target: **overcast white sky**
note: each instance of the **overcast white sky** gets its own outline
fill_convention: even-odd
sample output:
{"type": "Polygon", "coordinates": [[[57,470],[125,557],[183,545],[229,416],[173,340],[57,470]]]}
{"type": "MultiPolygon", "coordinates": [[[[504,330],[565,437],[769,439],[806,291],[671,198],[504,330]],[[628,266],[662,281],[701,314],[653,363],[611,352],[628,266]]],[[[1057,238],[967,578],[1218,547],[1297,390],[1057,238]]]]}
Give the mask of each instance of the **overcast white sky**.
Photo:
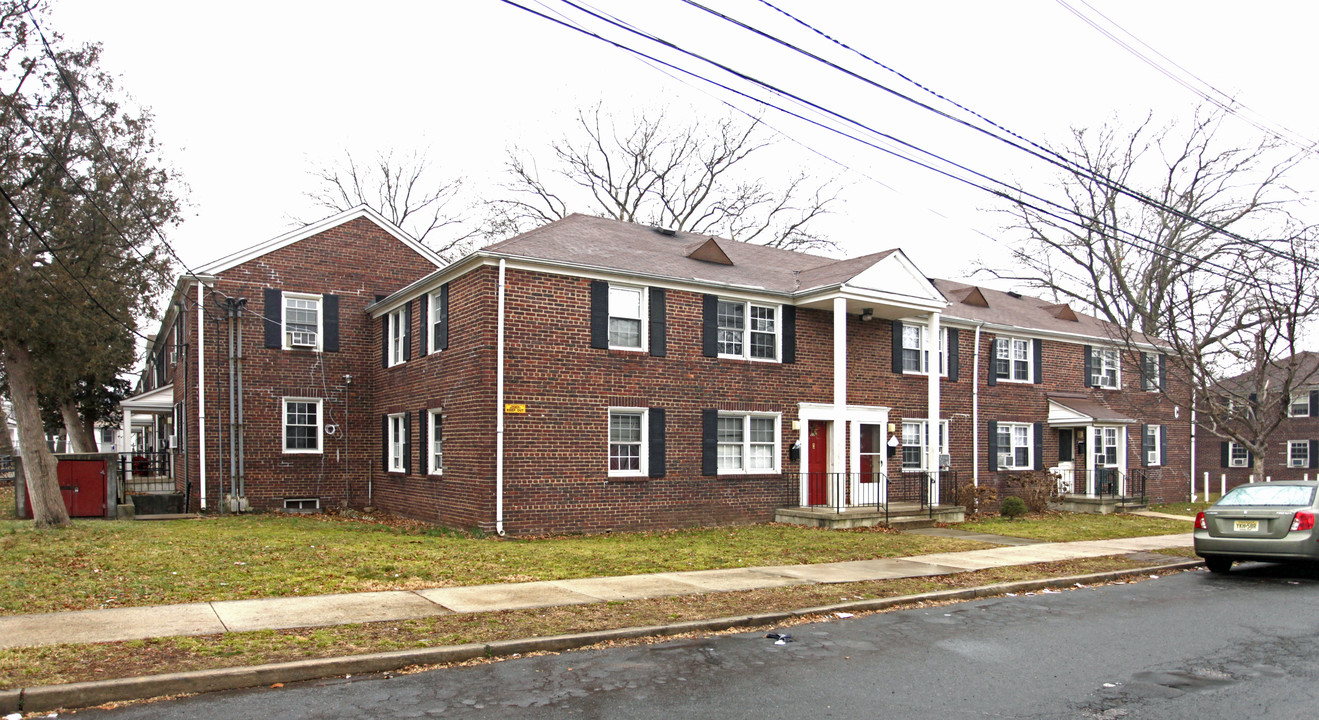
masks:
{"type": "MultiPolygon", "coordinates": [[[[440,176],[466,176],[475,200],[495,194],[507,147],[542,148],[566,131],[577,109],[601,102],[621,115],[662,104],[673,118],[723,114],[725,100],[756,113],[755,105],[689,79],[676,80],[613,48],[494,0],[455,2],[179,2],[175,0],[56,0],[51,24],[70,41],[101,41],[104,67],[122,75],[122,86],[155,112],[158,138],[190,186],[188,219],[170,238],[190,266],[288,231],[291,217],[317,217],[302,194],[313,185],[306,171],[349,150],[364,157],[382,149],[428,149],[440,176]]],[[[1134,123],[1151,110],[1166,121],[1189,115],[1199,98],[1116,46],[1055,0],[925,2],[776,0],[776,4],[850,46],[1033,140],[1061,140],[1070,126],[1094,126],[1112,117],[1134,123]]],[[[804,167],[845,184],[844,203],[822,227],[851,256],[899,245],[929,276],[964,277],[977,257],[1001,253],[992,197],[804,123],[764,110],[765,121],[791,136],[760,170],[771,179],[804,167]]],[[[1259,113],[1309,138],[1319,138],[1312,43],[1317,11],[1308,3],[1181,0],[1067,0],[1098,21],[1101,13],[1166,56],[1259,113]]],[[[935,117],[752,38],[745,32],[673,0],[593,0],[594,7],[924,148],[1000,178],[1040,190],[1050,174],[935,117]]],[[[849,57],[755,0],[705,0],[707,4],[798,44],[805,44],[905,93],[921,92],[885,70],[849,57]]],[[[528,6],[570,12],[555,0],[523,0],[528,6]]],[[[1227,131],[1249,137],[1250,127],[1235,121],[1227,131]]],[[[708,76],[725,78],[717,70],[683,61],[708,76]]]]}

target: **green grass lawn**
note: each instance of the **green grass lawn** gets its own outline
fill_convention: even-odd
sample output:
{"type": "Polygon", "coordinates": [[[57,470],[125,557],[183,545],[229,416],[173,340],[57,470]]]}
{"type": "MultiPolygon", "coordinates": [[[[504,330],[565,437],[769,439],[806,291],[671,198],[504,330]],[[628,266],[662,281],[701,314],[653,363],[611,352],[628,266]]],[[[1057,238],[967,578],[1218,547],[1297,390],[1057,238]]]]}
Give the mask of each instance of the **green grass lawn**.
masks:
{"type": "Polygon", "coordinates": [[[1215,494],[1210,496],[1209,501],[1192,503],[1188,502],[1171,503],[1155,505],[1150,505],[1150,510],[1193,517],[1199,512],[1206,509],[1219,499],[1219,495],[1215,494]]]}
{"type": "Polygon", "coordinates": [[[956,527],[967,531],[990,533],[1055,542],[1061,542],[1183,533],[1191,531],[1190,523],[1178,520],[1153,518],[1124,514],[1111,514],[1107,515],[1051,513],[1037,516],[1029,516],[1010,521],[998,516],[992,516],[964,523],[956,527]]]}

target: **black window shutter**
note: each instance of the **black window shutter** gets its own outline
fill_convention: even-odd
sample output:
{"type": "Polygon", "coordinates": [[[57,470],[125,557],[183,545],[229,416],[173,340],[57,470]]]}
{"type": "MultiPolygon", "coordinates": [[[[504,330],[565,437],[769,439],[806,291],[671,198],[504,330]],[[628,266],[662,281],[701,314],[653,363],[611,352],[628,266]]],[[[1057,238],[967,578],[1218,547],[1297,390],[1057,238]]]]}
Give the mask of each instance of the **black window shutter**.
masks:
{"type": "Polygon", "coordinates": [[[1309,468],[1314,469],[1319,468],[1319,440],[1309,440],[1309,468]]]}
{"type": "Polygon", "coordinates": [[[950,328],[946,330],[947,334],[948,376],[950,382],[957,382],[959,373],[959,363],[958,330],[954,328],[950,328]]]}
{"type": "Polygon", "coordinates": [[[1229,467],[1230,451],[1229,446],[1229,442],[1223,440],[1220,444],[1220,467],[1225,468],[1229,467]]]}
{"type": "Polygon", "coordinates": [[[448,348],[449,306],[449,284],[445,283],[440,287],[439,318],[435,319],[439,322],[439,327],[435,341],[435,345],[434,350],[444,350],[448,348]]]}
{"type": "Polygon", "coordinates": [[[389,337],[390,315],[386,313],[381,319],[382,345],[382,367],[389,367],[389,337]]]}
{"type": "Polygon", "coordinates": [[[1140,362],[1139,367],[1141,383],[1141,389],[1147,391],[1151,389],[1151,382],[1152,378],[1149,377],[1149,355],[1145,352],[1140,352],[1140,362]]]}
{"type": "Polygon", "coordinates": [[[411,334],[413,315],[413,303],[410,301],[404,304],[402,325],[403,324],[401,335],[403,356],[404,361],[411,360],[412,355],[411,338],[411,334]]]}
{"type": "Polygon", "coordinates": [[[1310,417],[1319,417],[1319,390],[1311,390],[1309,393],[1309,411],[1310,417]]]}
{"type": "Polygon", "coordinates": [[[718,474],[717,451],[718,413],[717,409],[702,409],[702,474],[708,476],[718,474]]]}
{"type": "Polygon", "coordinates": [[[664,478],[666,473],[665,420],[665,408],[650,408],[648,418],[649,447],[648,452],[648,475],[652,478],[664,478]]]}
{"type": "Polygon", "coordinates": [[[1044,470],[1043,446],[1044,422],[1037,422],[1033,423],[1034,470],[1044,470]]]}
{"type": "Polygon", "coordinates": [[[988,360],[988,371],[986,380],[986,384],[990,386],[996,385],[999,374],[998,351],[1000,344],[1007,341],[995,339],[990,342],[990,356],[988,360]]]}
{"type": "Polygon", "coordinates": [[[796,307],[791,305],[782,305],[783,319],[782,347],[782,363],[796,363],[796,327],[795,323],[796,313],[796,307]]]}
{"type": "Polygon", "coordinates": [[[389,463],[390,453],[389,421],[389,415],[382,415],[381,435],[382,441],[382,472],[388,472],[390,467],[389,463]]]}
{"type": "Polygon", "coordinates": [[[403,446],[402,450],[403,460],[403,471],[406,476],[412,474],[411,465],[411,450],[412,446],[411,439],[411,429],[410,425],[411,415],[410,411],[403,414],[403,446]]]}
{"type": "Polygon", "coordinates": [[[998,441],[997,430],[998,422],[992,420],[988,422],[988,448],[989,454],[988,463],[990,471],[998,471],[998,441]]]}
{"type": "Polygon", "coordinates": [[[428,323],[428,319],[431,294],[427,293],[420,296],[418,308],[419,314],[418,332],[419,340],[419,354],[424,357],[430,352],[431,337],[431,329],[428,323]]]}
{"type": "Polygon", "coordinates": [[[1148,457],[1150,449],[1150,445],[1148,433],[1148,425],[1143,424],[1140,426],[1141,438],[1141,467],[1149,467],[1148,457]]]}
{"type": "Polygon", "coordinates": [[[1093,369],[1093,355],[1091,345],[1084,345],[1083,348],[1084,359],[1083,357],[1084,369],[1084,387],[1093,387],[1092,381],[1093,369]]]}
{"type": "Polygon", "coordinates": [[[899,320],[892,320],[892,369],[895,374],[902,374],[903,370],[903,344],[904,324],[899,320]]]}
{"type": "Polygon", "coordinates": [[[1039,339],[1032,339],[1032,344],[1034,371],[1033,384],[1042,384],[1043,379],[1042,347],[1043,341],[1039,339]]]}
{"type": "Polygon", "coordinates": [[[427,475],[429,471],[428,455],[430,446],[431,421],[428,410],[423,408],[417,412],[418,422],[418,446],[417,450],[418,470],[418,475],[427,475]]]}
{"type": "Polygon", "coordinates": [[[609,340],[608,314],[609,296],[609,287],[607,281],[595,280],[590,282],[590,347],[600,349],[607,349],[609,340]]]}
{"type": "Polygon", "coordinates": [[[1157,390],[1163,391],[1166,390],[1167,376],[1166,364],[1167,358],[1167,354],[1158,354],[1158,369],[1159,374],[1157,380],[1157,390]]]}
{"type": "Polygon", "coordinates": [[[1253,451],[1248,450],[1247,455],[1247,466],[1253,469],[1254,464],[1254,460],[1253,451]]]}
{"type": "Polygon", "coordinates": [[[649,351],[652,356],[663,357],[667,355],[666,340],[666,292],[664,288],[651,287],[649,291],[649,351]]]}
{"type": "Polygon", "coordinates": [[[1159,463],[1161,467],[1167,464],[1167,425],[1159,425],[1159,432],[1160,437],[1159,446],[1159,463]]]}
{"type": "Polygon", "coordinates": [[[339,299],[337,295],[329,294],[323,294],[322,299],[323,320],[324,336],[322,346],[325,352],[339,352],[340,348],[339,327],[339,299]]]}
{"type": "Polygon", "coordinates": [[[718,299],[716,295],[704,294],[703,298],[702,317],[702,349],[704,357],[717,357],[718,353],[718,299]]]}
{"type": "Polygon", "coordinates": [[[283,325],[282,306],[282,292],[278,289],[266,288],[264,292],[264,347],[277,349],[283,347],[282,338],[283,325]]]}

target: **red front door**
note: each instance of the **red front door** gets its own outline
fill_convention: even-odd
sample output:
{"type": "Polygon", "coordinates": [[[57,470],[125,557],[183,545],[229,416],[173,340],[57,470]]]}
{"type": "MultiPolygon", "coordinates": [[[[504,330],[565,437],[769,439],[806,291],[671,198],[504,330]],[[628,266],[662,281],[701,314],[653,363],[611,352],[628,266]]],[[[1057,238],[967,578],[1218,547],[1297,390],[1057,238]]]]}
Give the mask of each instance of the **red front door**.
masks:
{"type": "Polygon", "coordinates": [[[807,466],[808,494],[808,506],[819,506],[827,504],[828,442],[828,421],[813,420],[808,422],[807,466]]]}

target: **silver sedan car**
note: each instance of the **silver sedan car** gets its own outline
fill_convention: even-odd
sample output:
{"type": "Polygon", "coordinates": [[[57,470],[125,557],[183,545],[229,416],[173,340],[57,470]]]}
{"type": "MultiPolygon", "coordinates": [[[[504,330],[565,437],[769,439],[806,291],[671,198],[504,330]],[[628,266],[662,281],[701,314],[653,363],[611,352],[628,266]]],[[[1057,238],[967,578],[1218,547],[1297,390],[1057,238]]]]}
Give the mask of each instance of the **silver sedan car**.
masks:
{"type": "Polygon", "coordinates": [[[1198,514],[1195,521],[1194,548],[1197,555],[1203,558],[1208,569],[1215,573],[1227,573],[1235,560],[1259,560],[1273,562],[1319,562],[1319,534],[1315,527],[1319,482],[1292,481],[1244,484],[1230,491],[1208,509],[1198,514]]]}

